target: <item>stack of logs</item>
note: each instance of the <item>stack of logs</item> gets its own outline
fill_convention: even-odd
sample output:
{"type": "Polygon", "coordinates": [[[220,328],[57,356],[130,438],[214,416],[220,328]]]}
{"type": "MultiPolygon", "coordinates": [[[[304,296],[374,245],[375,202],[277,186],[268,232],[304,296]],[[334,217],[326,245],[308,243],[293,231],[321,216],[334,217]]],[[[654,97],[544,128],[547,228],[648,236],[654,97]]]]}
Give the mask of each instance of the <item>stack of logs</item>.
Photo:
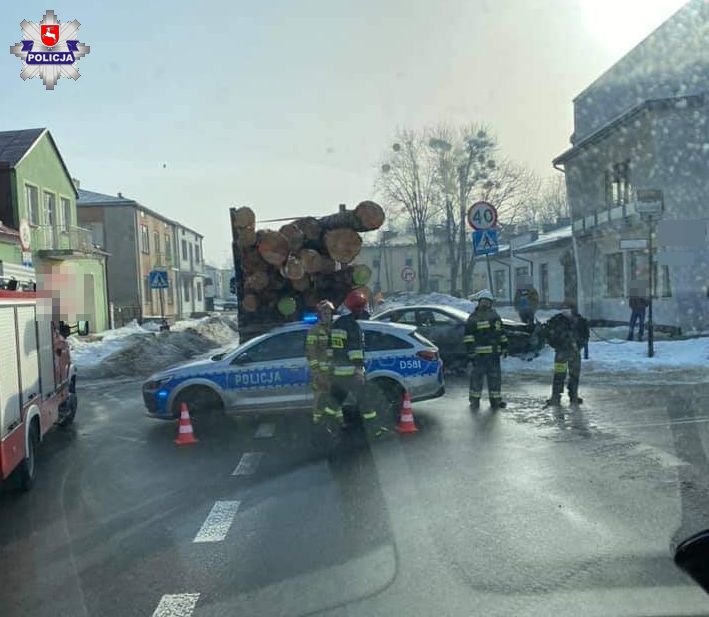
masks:
{"type": "Polygon", "coordinates": [[[368,296],[370,292],[367,286],[371,275],[370,267],[362,264],[352,265],[360,250],[362,243],[360,232],[376,230],[383,224],[385,217],[382,207],[371,201],[363,201],[353,210],[340,209],[338,213],[317,219],[310,217],[296,219],[277,230],[255,230],[256,220],[253,210],[247,207],[230,209],[234,257],[241,318],[250,321],[287,321],[300,319],[305,312],[313,311],[321,300],[328,299],[337,307],[352,289],[359,288],[368,296]]]}

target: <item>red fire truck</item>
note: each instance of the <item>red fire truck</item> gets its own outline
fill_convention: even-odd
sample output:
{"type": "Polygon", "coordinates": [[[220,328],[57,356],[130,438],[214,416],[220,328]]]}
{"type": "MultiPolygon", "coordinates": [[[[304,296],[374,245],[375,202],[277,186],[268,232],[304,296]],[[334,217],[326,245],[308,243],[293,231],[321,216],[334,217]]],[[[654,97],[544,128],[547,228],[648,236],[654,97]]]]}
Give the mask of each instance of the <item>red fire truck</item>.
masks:
{"type": "Polygon", "coordinates": [[[38,315],[36,293],[27,291],[0,291],[0,481],[13,476],[22,490],[30,490],[36,475],[36,456],[38,446],[48,431],[55,425],[66,426],[73,422],[77,408],[76,385],[76,367],[72,364],[66,337],[70,330],[62,323],[55,323],[38,315]]]}

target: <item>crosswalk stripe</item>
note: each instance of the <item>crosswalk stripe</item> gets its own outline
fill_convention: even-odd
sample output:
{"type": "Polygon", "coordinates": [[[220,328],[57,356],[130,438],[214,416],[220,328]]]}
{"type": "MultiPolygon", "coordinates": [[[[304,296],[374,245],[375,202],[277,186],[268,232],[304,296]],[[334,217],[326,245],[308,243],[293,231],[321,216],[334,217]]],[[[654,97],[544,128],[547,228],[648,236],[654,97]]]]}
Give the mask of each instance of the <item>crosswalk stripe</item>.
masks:
{"type": "Polygon", "coordinates": [[[193,541],[195,543],[218,542],[224,540],[229,531],[240,505],[240,501],[216,501],[213,507],[193,541]]]}
{"type": "Polygon", "coordinates": [[[248,475],[252,475],[256,470],[263,456],[263,452],[245,452],[242,456],[237,466],[232,473],[233,476],[248,475]]]}
{"type": "Polygon", "coordinates": [[[173,594],[163,595],[157,607],[154,612],[152,617],[190,617],[194,610],[200,595],[199,593],[185,593],[181,594],[173,594]]]}

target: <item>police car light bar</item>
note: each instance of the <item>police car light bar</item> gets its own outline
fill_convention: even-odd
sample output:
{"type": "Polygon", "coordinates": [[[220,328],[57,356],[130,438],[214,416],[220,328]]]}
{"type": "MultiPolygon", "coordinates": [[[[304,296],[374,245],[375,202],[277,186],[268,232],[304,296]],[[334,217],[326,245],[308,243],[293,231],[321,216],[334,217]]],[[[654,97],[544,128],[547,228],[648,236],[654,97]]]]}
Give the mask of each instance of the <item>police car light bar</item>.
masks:
{"type": "Polygon", "coordinates": [[[303,316],[303,322],[309,324],[314,324],[318,322],[318,317],[317,313],[305,313],[303,316]]]}

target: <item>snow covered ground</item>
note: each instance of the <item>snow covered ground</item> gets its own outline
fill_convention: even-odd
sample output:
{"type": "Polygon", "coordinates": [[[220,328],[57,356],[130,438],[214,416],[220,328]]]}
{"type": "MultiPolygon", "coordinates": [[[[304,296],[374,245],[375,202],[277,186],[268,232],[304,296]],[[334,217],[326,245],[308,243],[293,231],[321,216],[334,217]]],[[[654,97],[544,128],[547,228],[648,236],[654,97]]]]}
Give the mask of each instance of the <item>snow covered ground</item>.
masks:
{"type": "Polygon", "coordinates": [[[235,346],[239,341],[234,317],[220,315],[180,321],[172,325],[170,332],[159,332],[159,325],[150,323],[141,326],[134,322],[124,327],[84,337],[70,336],[69,341],[73,359],[83,378],[103,378],[121,376],[142,376],[220,348],[235,346]]]}

